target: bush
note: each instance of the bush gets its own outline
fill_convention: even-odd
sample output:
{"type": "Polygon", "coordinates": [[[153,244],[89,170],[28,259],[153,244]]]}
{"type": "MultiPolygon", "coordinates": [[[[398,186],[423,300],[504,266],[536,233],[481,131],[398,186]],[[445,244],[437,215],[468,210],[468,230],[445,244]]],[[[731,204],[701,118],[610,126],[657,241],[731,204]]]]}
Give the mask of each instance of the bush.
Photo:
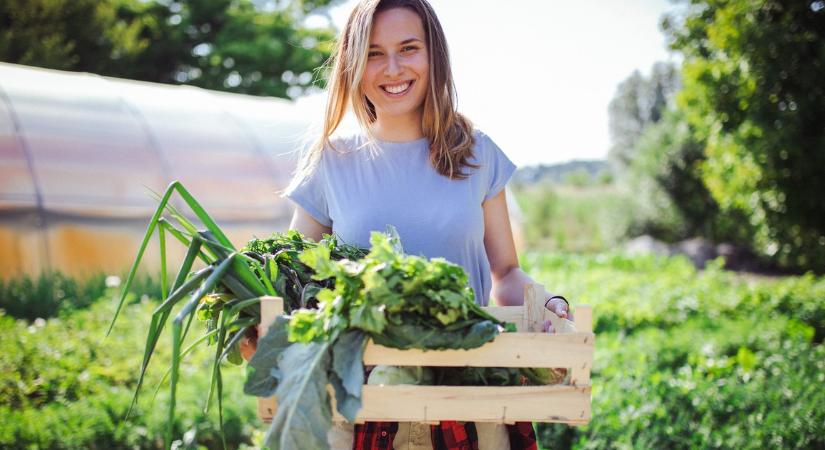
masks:
{"type": "Polygon", "coordinates": [[[71,309],[87,307],[96,300],[102,297],[106,290],[105,275],[97,274],[86,279],[79,281],[57,272],[44,272],[35,278],[25,275],[18,278],[7,280],[0,280],[0,305],[10,316],[29,320],[52,317],[58,314],[60,309],[71,309]]]}
{"type": "Polygon", "coordinates": [[[635,152],[628,168],[625,181],[636,202],[637,215],[632,226],[631,235],[648,234],[665,241],[673,242],[697,236],[701,236],[716,242],[729,242],[748,246],[754,232],[746,217],[736,212],[723,213],[702,180],[700,169],[705,160],[704,143],[695,140],[695,133],[678,110],[668,110],[660,122],[647,126],[637,142],[635,152]]]}
{"type": "MultiPolygon", "coordinates": [[[[120,278],[116,277],[109,278],[101,272],[84,279],[76,279],[55,271],[41,273],[37,278],[26,275],[6,280],[0,279],[0,308],[11,317],[32,321],[38,318],[50,318],[72,310],[86,308],[103,297],[107,290],[107,283],[119,285],[120,278]]],[[[135,279],[131,288],[131,292],[156,298],[160,297],[160,288],[157,279],[145,274],[139,274],[135,279]]]]}
{"type": "MultiPolygon", "coordinates": [[[[168,386],[161,389],[155,402],[151,402],[152,393],[171,359],[171,351],[163,336],[149,369],[138,407],[127,421],[122,421],[130,404],[138,376],[149,318],[157,303],[152,301],[131,302],[111,335],[102,341],[116,305],[111,301],[94,303],[89,309],[71,312],[57,318],[31,324],[0,315],[0,415],[0,448],[55,449],[103,449],[162,448],[167,419],[168,386]]],[[[175,436],[192,442],[181,448],[221,448],[215,398],[208,415],[202,412],[210,383],[212,348],[202,348],[195,351],[182,366],[183,383],[179,384],[175,436]]],[[[245,376],[242,368],[230,366],[224,370],[224,417],[227,442],[231,449],[250,442],[254,430],[264,427],[257,418],[254,398],[243,394],[242,387],[245,376]]]]}
{"type": "Polygon", "coordinates": [[[593,387],[592,422],[587,426],[575,429],[562,425],[539,425],[541,443],[548,448],[815,448],[825,446],[825,392],[820,387],[825,379],[825,349],[822,344],[825,327],[825,279],[810,275],[777,279],[744,278],[720,269],[722,260],[713,261],[704,272],[698,272],[686,258],[630,257],[615,253],[593,256],[532,254],[523,257],[523,267],[552,291],[565,294],[575,304],[593,304],[597,346],[592,378],[593,387]]]}

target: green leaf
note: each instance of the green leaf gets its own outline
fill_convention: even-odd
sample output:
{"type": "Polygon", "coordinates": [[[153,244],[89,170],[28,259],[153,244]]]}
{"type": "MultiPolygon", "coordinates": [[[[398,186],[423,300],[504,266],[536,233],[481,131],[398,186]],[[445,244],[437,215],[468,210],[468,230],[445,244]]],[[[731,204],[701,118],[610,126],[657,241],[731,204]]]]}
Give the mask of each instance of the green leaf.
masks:
{"type": "Polygon", "coordinates": [[[327,389],[330,360],[330,342],[305,344],[293,343],[282,353],[279,365],[279,378],[276,394],[278,398],[278,409],[264,440],[271,450],[324,450],[329,449],[326,435],[332,423],[332,413],[327,389]]]}
{"type": "Polygon", "coordinates": [[[361,392],[364,381],[363,353],[366,345],[367,337],[365,333],[356,330],[344,333],[332,346],[332,370],[330,374],[330,381],[335,390],[337,410],[349,421],[354,422],[357,414],[361,407],[361,392]]]}
{"type": "Polygon", "coordinates": [[[399,326],[387,327],[382,334],[372,336],[375,343],[389,347],[404,349],[416,348],[423,349],[470,349],[479,347],[493,340],[499,333],[499,325],[494,322],[485,320],[453,331],[449,331],[435,327],[411,323],[404,323],[399,326]]]}
{"type": "Polygon", "coordinates": [[[287,338],[287,325],[289,320],[284,316],[278,316],[275,321],[270,327],[268,333],[258,340],[257,349],[247,366],[247,376],[244,386],[244,394],[261,397],[269,397],[274,395],[279,381],[272,375],[273,370],[277,371],[279,357],[290,344],[287,338]]]}
{"type": "Polygon", "coordinates": [[[384,309],[383,305],[374,305],[364,304],[353,308],[350,314],[350,322],[352,327],[361,329],[372,334],[381,334],[386,327],[387,321],[384,314],[384,309]]]}

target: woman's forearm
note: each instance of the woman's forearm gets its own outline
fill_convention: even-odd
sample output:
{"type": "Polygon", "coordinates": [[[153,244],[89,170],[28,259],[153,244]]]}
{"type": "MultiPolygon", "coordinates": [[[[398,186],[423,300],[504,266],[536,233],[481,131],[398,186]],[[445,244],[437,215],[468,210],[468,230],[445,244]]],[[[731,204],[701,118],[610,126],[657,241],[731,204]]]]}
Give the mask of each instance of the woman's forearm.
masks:
{"type": "MultiPolygon", "coordinates": [[[[493,277],[493,283],[491,296],[499,306],[517,306],[524,304],[524,289],[527,284],[539,284],[518,267],[512,267],[505,275],[498,278],[493,277]]],[[[545,299],[551,297],[552,294],[545,290],[544,295],[545,299]]]]}

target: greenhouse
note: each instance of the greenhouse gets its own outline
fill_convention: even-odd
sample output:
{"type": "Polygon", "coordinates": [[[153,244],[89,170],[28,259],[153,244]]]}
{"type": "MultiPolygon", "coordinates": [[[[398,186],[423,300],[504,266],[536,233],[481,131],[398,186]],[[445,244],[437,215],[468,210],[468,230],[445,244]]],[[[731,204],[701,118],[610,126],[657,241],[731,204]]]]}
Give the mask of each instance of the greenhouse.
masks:
{"type": "Polygon", "coordinates": [[[288,224],[291,205],[276,193],[287,185],[314,106],[277,99],[222,93],[193,87],[156,84],[104,77],[94,74],[56,71],[2,63],[0,67],[0,269],[5,277],[20,273],[35,274],[52,268],[79,277],[100,270],[117,273],[129,266],[157,202],[152,193],[162,193],[172,180],[180,180],[224,228],[237,245],[256,235],[267,234],[288,224]]]}

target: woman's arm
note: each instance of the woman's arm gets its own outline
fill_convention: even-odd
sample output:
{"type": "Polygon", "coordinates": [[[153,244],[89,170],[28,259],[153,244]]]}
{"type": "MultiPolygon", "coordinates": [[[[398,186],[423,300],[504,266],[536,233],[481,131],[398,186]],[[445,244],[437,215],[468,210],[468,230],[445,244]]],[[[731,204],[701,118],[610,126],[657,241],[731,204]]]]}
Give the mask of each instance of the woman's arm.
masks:
{"type": "MultiPolygon", "coordinates": [[[[524,301],[524,286],[537,283],[520,269],[512,233],[504,189],[495,196],[482,203],[484,218],[485,232],[484,239],[485,247],[491,270],[493,283],[491,297],[495,299],[500,306],[522,305],[524,301]]],[[[568,317],[567,303],[560,299],[554,299],[547,305],[549,309],[564,319],[568,317]]],[[[545,300],[553,295],[545,291],[545,300]]]]}
{"type": "Polygon", "coordinates": [[[314,218],[303,208],[295,204],[295,210],[289,226],[290,230],[296,230],[302,233],[303,235],[316,241],[320,241],[322,237],[322,234],[331,234],[332,232],[331,227],[324,226],[314,218]]]}

